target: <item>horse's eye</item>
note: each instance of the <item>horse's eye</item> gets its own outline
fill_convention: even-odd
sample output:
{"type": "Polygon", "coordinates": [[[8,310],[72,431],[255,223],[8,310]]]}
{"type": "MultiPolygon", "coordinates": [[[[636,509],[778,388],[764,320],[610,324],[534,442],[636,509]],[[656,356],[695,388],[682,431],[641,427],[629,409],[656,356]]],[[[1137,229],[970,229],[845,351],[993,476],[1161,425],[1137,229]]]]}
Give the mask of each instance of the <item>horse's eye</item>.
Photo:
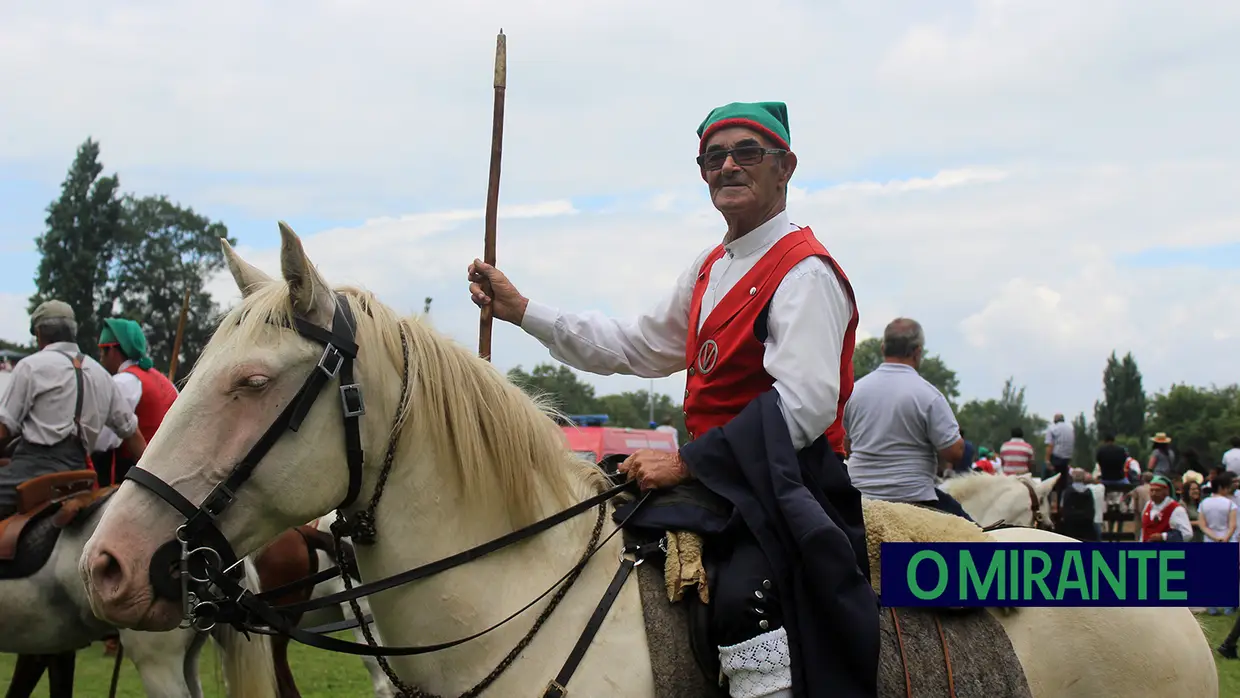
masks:
{"type": "Polygon", "coordinates": [[[260,389],[266,387],[270,380],[269,377],[261,375],[253,375],[246,378],[243,382],[244,387],[252,389],[260,389]]]}

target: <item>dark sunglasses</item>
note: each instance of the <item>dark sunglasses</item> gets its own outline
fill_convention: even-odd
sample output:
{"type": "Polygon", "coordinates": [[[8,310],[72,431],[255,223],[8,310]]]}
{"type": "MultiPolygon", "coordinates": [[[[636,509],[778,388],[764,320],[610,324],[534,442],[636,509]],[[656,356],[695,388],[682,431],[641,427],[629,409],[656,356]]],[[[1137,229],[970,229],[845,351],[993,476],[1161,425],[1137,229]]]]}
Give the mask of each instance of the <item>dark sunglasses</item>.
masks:
{"type": "Polygon", "coordinates": [[[696,160],[700,168],[710,171],[720,170],[730,155],[737,165],[748,166],[759,164],[767,154],[783,154],[789,151],[781,149],[765,148],[761,146],[743,146],[727,150],[717,150],[709,151],[697,157],[696,160]]]}

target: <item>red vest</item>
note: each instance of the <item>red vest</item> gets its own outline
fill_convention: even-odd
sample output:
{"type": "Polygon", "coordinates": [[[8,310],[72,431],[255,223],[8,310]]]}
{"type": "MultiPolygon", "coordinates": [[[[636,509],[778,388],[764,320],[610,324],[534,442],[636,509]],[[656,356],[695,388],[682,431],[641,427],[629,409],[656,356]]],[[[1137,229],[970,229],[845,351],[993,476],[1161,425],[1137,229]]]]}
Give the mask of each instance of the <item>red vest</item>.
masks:
{"type": "Polygon", "coordinates": [[[773,386],[774,381],[763,366],[764,345],[755,334],[755,324],[787,273],[802,260],[814,256],[822,257],[835,272],[853,304],[853,310],[843,342],[840,373],[840,391],[835,420],[825,432],[835,453],[844,454],[843,410],[854,387],[852,358],[858,315],[852,288],[842,270],[809,228],[805,227],[782,237],[721,300],[698,330],[701,308],[711,265],[723,256],[725,249],[721,244],[707,258],[699,271],[691,301],[686,349],[687,380],[684,404],[685,420],[690,440],[710,429],[725,424],[738,414],[753,400],[773,386]]]}
{"type": "Polygon", "coordinates": [[[163,374],[153,370],[144,370],[135,365],[124,368],[124,372],[134,375],[142,384],[142,394],[135,411],[139,427],[145,440],[149,443],[154,436],[166,413],[177,397],[177,391],[172,382],[163,374]]]}
{"type": "Polygon", "coordinates": [[[1177,501],[1172,500],[1169,505],[1162,509],[1160,517],[1156,520],[1151,520],[1150,513],[1153,505],[1151,501],[1142,513],[1141,522],[1142,538],[1142,542],[1148,542],[1152,535],[1169,532],[1171,528],[1170,519],[1173,512],[1179,505],[1177,501]]]}

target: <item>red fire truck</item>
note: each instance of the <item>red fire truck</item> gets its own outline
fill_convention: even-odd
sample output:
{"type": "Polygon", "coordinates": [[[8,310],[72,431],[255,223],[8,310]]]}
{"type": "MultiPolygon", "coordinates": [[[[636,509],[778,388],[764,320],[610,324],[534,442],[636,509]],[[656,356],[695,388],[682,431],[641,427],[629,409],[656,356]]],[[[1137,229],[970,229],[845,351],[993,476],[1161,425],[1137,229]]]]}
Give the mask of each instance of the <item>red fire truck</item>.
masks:
{"type": "Polygon", "coordinates": [[[580,415],[570,417],[572,424],[561,425],[570,448],[581,457],[603,465],[606,471],[614,472],[619,463],[638,449],[651,449],[673,452],[679,449],[677,434],[672,427],[649,429],[604,426],[608,420],[607,415],[580,415]]]}

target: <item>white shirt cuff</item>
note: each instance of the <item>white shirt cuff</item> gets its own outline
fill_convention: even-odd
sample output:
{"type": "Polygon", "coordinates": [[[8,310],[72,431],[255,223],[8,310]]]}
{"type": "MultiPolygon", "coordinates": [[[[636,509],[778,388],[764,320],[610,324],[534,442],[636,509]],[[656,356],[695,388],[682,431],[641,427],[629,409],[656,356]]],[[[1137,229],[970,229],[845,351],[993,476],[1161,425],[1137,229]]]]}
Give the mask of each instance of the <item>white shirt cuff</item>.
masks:
{"type": "Polygon", "coordinates": [[[554,341],[555,324],[559,317],[559,313],[556,309],[529,299],[521,324],[521,329],[546,344],[554,341]]]}

